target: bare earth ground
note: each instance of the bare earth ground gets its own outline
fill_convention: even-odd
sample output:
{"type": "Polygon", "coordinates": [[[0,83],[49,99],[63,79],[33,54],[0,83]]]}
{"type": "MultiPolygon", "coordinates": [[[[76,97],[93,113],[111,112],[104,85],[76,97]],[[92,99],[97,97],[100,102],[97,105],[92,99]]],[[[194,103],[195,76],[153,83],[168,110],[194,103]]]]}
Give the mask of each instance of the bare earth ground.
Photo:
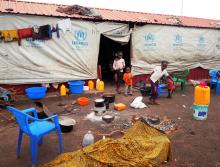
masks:
{"type": "MultiPolygon", "coordinates": [[[[90,97],[91,102],[90,106],[80,107],[75,106],[71,113],[64,112],[64,106],[59,106],[60,98],[52,98],[42,99],[52,113],[64,113],[75,119],[77,123],[72,132],[62,134],[63,138],[63,144],[64,152],[68,152],[80,149],[83,136],[88,130],[92,131],[95,137],[96,141],[102,138],[102,136],[97,134],[107,134],[115,130],[125,130],[124,123],[131,119],[133,115],[140,116],[154,116],[156,115],[162,118],[166,117],[176,121],[177,129],[170,134],[172,145],[172,161],[167,163],[162,164],[159,166],[168,167],[217,167],[220,163],[220,147],[219,143],[220,135],[220,102],[219,97],[212,92],[211,99],[211,104],[209,108],[208,119],[205,121],[196,121],[192,119],[193,112],[192,108],[193,98],[193,86],[187,86],[187,95],[183,97],[179,89],[175,92],[172,99],[168,99],[162,96],[158,100],[161,105],[157,106],[151,106],[147,109],[133,109],[128,106],[125,111],[114,111],[112,103],[110,106],[110,110],[117,114],[121,118],[114,120],[111,124],[101,123],[94,123],[84,119],[87,114],[90,113],[93,106],[93,99],[101,96],[98,94],[82,95],[90,97]]],[[[0,114],[0,167],[25,167],[31,165],[30,156],[29,138],[26,136],[23,137],[20,159],[16,159],[16,151],[18,132],[18,127],[13,120],[10,120],[10,115],[8,111],[2,110],[0,114]]],[[[56,133],[52,133],[52,134],[44,138],[44,144],[40,147],[38,157],[38,164],[41,165],[54,159],[59,153],[56,133]]],[[[125,97],[122,95],[117,95],[116,102],[122,102],[128,105],[133,99],[136,96],[141,95],[137,90],[133,96],[125,97]]],[[[34,106],[30,101],[24,101],[15,106],[21,109],[34,106]]],[[[77,99],[78,96],[71,95],[71,96],[64,98],[62,101],[69,106],[73,100],[77,99]]],[[[116,138],[120,136],[118,134],[111,136],[116,138]]],[[[113,88],[108,88],[108,92],[113,91],[113,88]]],[[[145,97],[144,102],[149,101],[145,97]]]]}

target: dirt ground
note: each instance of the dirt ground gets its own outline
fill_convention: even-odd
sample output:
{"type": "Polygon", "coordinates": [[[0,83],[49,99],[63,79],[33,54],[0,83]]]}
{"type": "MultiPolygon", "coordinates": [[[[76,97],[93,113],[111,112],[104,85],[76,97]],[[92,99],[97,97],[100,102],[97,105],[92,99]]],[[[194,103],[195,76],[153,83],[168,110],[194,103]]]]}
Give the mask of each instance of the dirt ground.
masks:
{"type": "MultiPolygon", "coordinates": [[[[64,106],[59,106],[62,98],[56,97],[52,97],[42,100],[49,110],[54,113],[65,114],[75,119],[77,123],[72,132],[62,134],[63,140],[63,151],[68,152],[76,150],[81,148],[81,144],[84,134],[89,130],[91,130],[95,137],[96,141],[102,138],[102,134],[108,134],[115,130],[125,130],[126,126],[123,124],[132,119],[133,116],[158,116],[162,119],[168,118],[175,121],[177,129],[171,132],[170,135],[172,146],[172,161],[159,165],[165,167],[215,167],[220,166],[220,148],[219,144],[220,134],[220,102],[219,97],[212,92],[211,97],[211,103],[209,108],[208,119],[205,121],[196,121],[192,119],[193,111],[192,107],[193,99],[193,86],[187,86],[187,95],[183,97],[179,89],[174,93],[172,99],[168,99],[164,96],[162,96],[157,100],[161,104],[157,106],[150,106],[146,109],[133,109],[128,106],[125,111],[114,111],[112,103],[109,110],[119,117],[109,124],[105,123],[95,123],[85,119],[86,115],[90,113],[94,105],[93,102],[94,99],[100,97],[100,94],[88,94],[82,96],[88,96],[91,102],[89,106],[81,107],[74,105],[71,112],[66,111],[64,106]]],[[[0,167],[25,167],[31,165],[30,156],[29,138],[26,136],[23,137],[20,159],[16,159],[16,152],[18,132],[18,125],[12,120],[8,111],[2,110],[0,114],[0,167]]],[[[59,154],[57,134],[53,133],[44,138],[44,144],[40,147],[38,157],[38,165],[41,165],[54,159],[59,154]]],[[[116,102],[122,102],[128,105],[132,102],[133,98],[140,95],[139,91],[136,91],[133,96],[125,97],[122,95],[116,95],[116,102]]],[[[29,101],[21,101],[20,103],[14,106],[22,109],[35,106],[29,101]]],[[[62,102],[69,106],[73,100],[77,99],[76,94],[62,99],[62,102]]],[[[116,139],[120,134],[111,136],[116,139]]],[[[108,92],[113,91],[113,88],[108,88],[108,92]]],[[[148,102],[148,99],[144,97],[144,102],[148,102]]]]}

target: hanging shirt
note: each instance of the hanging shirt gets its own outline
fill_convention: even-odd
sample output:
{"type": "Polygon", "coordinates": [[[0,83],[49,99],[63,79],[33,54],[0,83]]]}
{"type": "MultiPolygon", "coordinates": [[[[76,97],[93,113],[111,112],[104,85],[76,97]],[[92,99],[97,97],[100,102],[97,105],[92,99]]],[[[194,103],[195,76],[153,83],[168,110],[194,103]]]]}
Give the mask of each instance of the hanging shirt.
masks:
{"type": "Polygon", "coordinates": [[[56,32],[57,38],[61,38],[60,37],[59,27],[57,23],[56,26],[52,25],[51,24],[52,29],[52,33],[55,32],[56,32]]]}
{"type": "Polygon", "coordinates": [[[2,34],[2,38],[3,38],[5,42],[10,42],[11,41],[18,40],[18,35],[17,30],[1,30],[2,34]]]}
{"type": "Polygon", "coordinates": [[[18,41],[18,45],[21,46],[21,39],[25,38],[32,37],[33,31],[33,29],[31,28],[25,28],[23,29],[18,29],[18,34],[19,38],[18,41]]]}
{"type": "Polygon", "coordinates": [[[113,69],[116,70],[120,70],[120,72],[123,72],[123,70],[125,66],[125,62],[123,58],[119,59],[115,59],[113,63],[113,69]]]}
{"type": "Polygon", "coordinates": [[[164,75],[166,76],[170,76],[169,75],[166,69],[163,70],[163,72],[160,66],[156,66],[153,71],[153,73],[150,77],[151,81],[155,83],[156,82],[164,75]]]}
{"type": "Polygon", "coordinates": [[[123,79],[125,83],[125,85],[130,86],[132,85],[132,76],[131,72],[127,73],[124,73],[123,78],[123,79]]]}
{"type": "Polygon", "coordinates": [[[65,33],[67,32],[65,31],[71,31],[72,26],[71,21],[69,18],[68,19],[64,19],[57,22],[59,28],[65,33]]]}
{"type": "Polygon", "coordinates": [[[51,27],[50,25],[43,25],[45,26],[40,26],[39,28],[36,26],[33,27],[33,33],[32,35],[34,41],[36,39],[47,40],[52,38],[52,34],[51,27]]]}

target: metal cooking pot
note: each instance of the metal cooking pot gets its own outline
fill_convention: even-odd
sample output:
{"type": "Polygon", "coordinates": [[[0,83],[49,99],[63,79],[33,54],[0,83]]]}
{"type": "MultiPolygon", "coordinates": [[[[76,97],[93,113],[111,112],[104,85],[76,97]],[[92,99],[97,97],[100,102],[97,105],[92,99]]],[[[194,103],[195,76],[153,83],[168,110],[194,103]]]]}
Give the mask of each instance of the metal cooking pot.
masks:
{"type": "Polygon", "coordinates": [[[60,127],[62,132],[64,133],[72,131],[73,127],[76,123],[77,122],[73,119],[68,117],[62,116],[59,117],[59,121],[60,127]]]}
{"type": "Polygon", "coordinates": [[[104,99],[97,99],[93,102],[95,102],[95,107],[104,107],[105,106],[104,99]]]}
{"type": "Polygon", "coordinates": [[[113,93],[107,93],[102,96],[105,102],[112,103],[114,103],[115,99],[115,94],[113,93]]]}

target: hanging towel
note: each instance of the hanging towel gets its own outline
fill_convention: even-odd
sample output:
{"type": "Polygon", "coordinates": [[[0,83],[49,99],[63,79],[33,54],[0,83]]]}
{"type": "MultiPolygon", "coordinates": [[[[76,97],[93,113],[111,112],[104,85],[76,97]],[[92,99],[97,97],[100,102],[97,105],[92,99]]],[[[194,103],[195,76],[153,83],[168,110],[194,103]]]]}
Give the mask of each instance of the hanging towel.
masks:
{"type": "Polygon", "coordinates": [[[43,26],[39,26],[41,27],[34,26],[33,29],[33,34],[32,36],[34,41],[36,39],[47,40],[52,38],[52,34],[51,27],[50,25],[45,25],[43,26]]]}
{"type": "Polygon", "coordinates": [[[18,29],[18,34],[19,38],[18,41],[18,45],[21,46],[21,39],[25,38],[32,37],[33,29],[31,28],[26,28],[22,29],[18,29]]]}
{"type": "Polygon", "coordinates": [[[64,19],[57,22],[58,25],[61,30],[65,33],[67,32],[65,31],[71,31],[72,24],[71,26],[71,21],[68,17],[68,19],[64,19]]]}
{"type": "Polygon", "coordinates": [[[59,29],[59,27],[57,23],[55,27],[55,25],[52,25],[52,32],[56,32],[57,36],[57,38],[60,38],[59,29]]]}
{"type": "Polygon", "coordinates": [[[5,42],[9,42],[14,40],[18,40],[18,35],[17,30],[1,30],[2,34],[2,36],[5,42]]]}

